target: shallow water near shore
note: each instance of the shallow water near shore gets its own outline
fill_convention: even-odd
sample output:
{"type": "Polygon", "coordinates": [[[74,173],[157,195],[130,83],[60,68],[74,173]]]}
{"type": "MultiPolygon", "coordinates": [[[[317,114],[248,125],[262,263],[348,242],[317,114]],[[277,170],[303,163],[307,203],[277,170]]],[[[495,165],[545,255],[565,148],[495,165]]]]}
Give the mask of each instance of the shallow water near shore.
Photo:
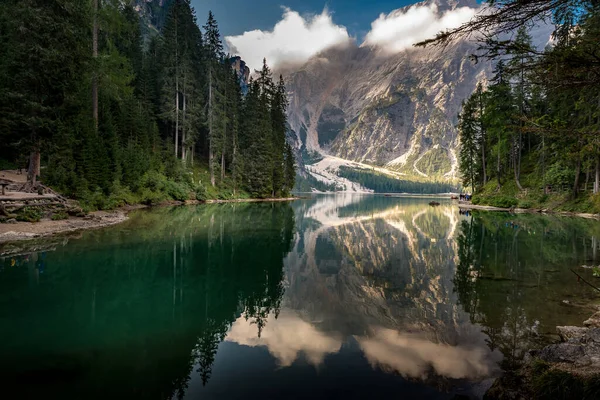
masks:
{"type": "Polygon", "coordinates": [[[492,378],[518,363],[527,352],[551,341],[557,325],[580,325],[591,313],[587,305],[597,302],[599,293],[573,275],[571,268],[592,284],[599,280],[581,265],[600,265],[600,223],[590,220],[540,215],[474,212],[465,215],[449,200],[440,200],[441,206],[431,207],[428,199],[341,194],[317,195],[290,203],[218,204],[133,211],[125,223],[96,231],[84,232],[76,238],[50,238],[32,250],[0,259],[0,373],[3,392],[22,397],[67,398],[228,399],[245,398],[397,398],[451,399],[457,395],[480,399],[492,378]]]}

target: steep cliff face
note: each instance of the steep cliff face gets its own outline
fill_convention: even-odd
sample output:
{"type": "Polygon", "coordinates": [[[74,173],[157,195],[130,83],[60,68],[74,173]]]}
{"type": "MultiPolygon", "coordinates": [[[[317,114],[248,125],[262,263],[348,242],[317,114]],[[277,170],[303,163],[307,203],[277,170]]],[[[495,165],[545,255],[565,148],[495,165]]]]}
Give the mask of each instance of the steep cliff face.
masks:
{"type": "MultiPolygon", "coordinates": [[[[460,42],[444,49],[414,48],[390,55],[379,47],[350,45],[326,50],[287,75],[287,82],[290,93],[289,119],[292,128],[307,151],[367,164],[380,166],[411,176],[456,179],[457,118],[462,101],[472,93],[478,81],[484,80],[490,72],[489,63],[475,64],[468,57],[475,49],[472,43],[460,42]]],[[[474,5],[470,1],[435,0],[439,12],[465,5],[474,5]]]]}
{"type": "Polygon", "coordinates": [[[230,58],[229,62],[234,70],[236,71],[240,85],[242,89],[242,93],[245,95],[248,91],[248,86],[250,74],[250,68],[246,65],[245,61],[241,59],[238,55],[234,57],[230,58]]]}
{"type": "Polygon", "coordinates": [[[142,34],[146,36],[151,33],[162,32],[165,23],[170,5],[173,3],[173,0],[135,0],[134,8],[140,16],[140,21],[142,29],[142,34]]]}

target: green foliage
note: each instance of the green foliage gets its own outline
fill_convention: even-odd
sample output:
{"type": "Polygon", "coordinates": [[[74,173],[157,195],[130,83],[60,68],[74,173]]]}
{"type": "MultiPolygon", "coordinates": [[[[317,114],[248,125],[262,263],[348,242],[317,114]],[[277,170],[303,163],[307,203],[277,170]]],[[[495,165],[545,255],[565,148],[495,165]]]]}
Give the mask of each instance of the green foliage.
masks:
{"type": "Polygon", "coordinates": [[[402,180],[397,178],[374,171],[363,169],[358,169],[341,166],[338,175],[358,183],[367,188],[373,190],[377,193],[403,193],[426,194],[433,194],[453,192],[457,190],[456,186],[450,183],[444,182],[426,182],[402,180]]]}
{"type": "Polygon", "coordinates": [[[500,196],[488,197],[486,200],[486,204],[496,207],[505,208],[513,208],[517,206],[518,204],[518,200],[514,198],[498,195],[500,196]]]}
{"type": "Polygon", "coordinates": [[[464,104],[460,117],[459,130],[461,138],[460,169],[465,185],[469,184],[481,195],[473,200],[483,204],[495,205],[516,203],[523,208],[546,208],[572,211],[599,212],[600,208],[596,203],[593,186],[600,187],[600,114],[596,111],[600,100],[600,87],[590,78],[598,65],[589,57],[600,50],[600,12],[597,7],[581,8],[578,25],[554,45],[537,56],[525,27],[520,28],[512,41],[501,45],[493,41],[489,43],[497,52],[500,47],[506,56],[498,61],[490,85],[484,90],[480,87],[464,104]],[[491,180],[495,180],[493,190],[488,186],[491,180]]]}
{"type": "Polygon", "coordinates": [[[429,151],[416,163],[416,167],[422,172],[430,176],[436,175],[442,176],[446,173],[450,171],[452,167],[450,159],[447,150],[440,147],[435,147],[429,151]]]}
{"type": "Polygon", "coordinates": [[[561,159],[555,163],[551,165],[548,169],[546,173],[546,180],[547,184],[552,185],[559,188],[565,185],[570,185],[574,178],[575,174],[574,170],[568,166],[567,167],[561,159]]]}
{"type": "Polygon", "coordinates": [[[23,166],[30,153],[41,152],[44,183],[72,198],[78,199],[87,210],[112,208],[141,202],[155,204],[162,201],[247,196],[248,192],[257,197],[283,196],[294,185],[289,170],[294,164],[286,155],[287,97],[283,80],[274,85],[266,61],[255,93],[243,98],[239,78],[225,55],[216,19],[210,12],[203,34],[189,1],[142,2],[136,11],[131,5],[115,0],[101,1],[97,14],[99,36],[97,57],[92,56],[92,29],[95,12],[88,2],[69,0],[49,1],[25,0],[0,3],[0,123],[0,158],[7,167],[23,166]],[[208,162],[211,174],[211,192],[191,182],[194,168],[208,162]],[[160,33],[143,39],[139,13],[159,29],[160,33]],[[92,115],[93,93],[97,92],[98,119],[92,115]]]}
{"type": "Polygon", "coordinates": [[[310,174],[304,175],[295,175],[295,184],[292,191],[303,193],[311,192],[313,188],[318,191],[325,192],[334,192],[339,189],[335,184],[328,184],[320,181],[310,174]]]}
{"type": "Polygon", "coordinates": [[[208,194],[206,188],[202,185],[198,185],[195,190],[194,195],[195,195],[195,199],[199,201],[206,201],[208,198],[208,194]]]}
{"type": "Polygon", "coordinates": [[[25,207],[17,212],[17,218],[16,216],[17,221],[30,222],[39,222],[43,216],[42,212],[39,208],[35,207],[25,207]]]}
{"type": "Polygon", "coordinates": [[[190,199],[190,190],[186,185],[169,180],[165,182],[164,192],[168,197],[178,201],[184,201],[190,199]]]}
{"type": "Polygon", "coordinates": [[[65,220],[69,218],[69,216],[66,212],[62,211],[60,211],[52,214],[51,219],[54,221],[65,220]]]}
{"type": "Polygon", "coordinates": [[[153,191],[147,188],[142,188],[139,193],[139,199],[141,204],[150,205],[157,205],[166,200],[164,193],[160,192],[153,191]]]}

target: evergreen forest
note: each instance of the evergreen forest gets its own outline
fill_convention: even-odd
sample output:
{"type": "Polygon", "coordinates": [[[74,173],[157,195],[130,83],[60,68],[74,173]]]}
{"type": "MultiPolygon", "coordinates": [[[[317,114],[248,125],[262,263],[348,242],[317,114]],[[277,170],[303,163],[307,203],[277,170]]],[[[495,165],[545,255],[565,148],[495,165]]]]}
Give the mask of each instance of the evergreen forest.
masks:
{"type": "Polygon", "coordinates": [[[294,186],[295,174],[294,156],[285,139],[287,98],[284,79],[274,77],[266,62],[249,83],[247,93],[241,92],[239,71],[235,70],[224,48],[215,16],[210,13],[201,28],[189,0],[169,0],[152,15],[153,31],[142,20],[138,3],[114,0],[3,0],[0,6],[0,168],[25,169],[29,184],[34,185],[41,178],[45,184],[93,209],[102,209],[137,203],[154,204],[167,200],[256,197],[254,198],[286,197],[294,186]]]}
{"type": "MultiPolygon", "coordinates": [[[[563,1],[543,2],[510,0],[500,5],[499,12],[486,22],[487,28],[502,32],[514,27],[517,22],[516,16],[523,17],[510,40],[500,40],[497,35],[489,37],[483,46],[484,56],[493,58],[495,67],[491,79],[478,85],[474,93],[464,103],[459,119],[459,130],[461,145],[459,164],[464,187],[467,191],[475,193],[474,202],[502,207],[549,208],[570,211],[600,212],[600,6],[597,1],[563,1]],[[536,12],[540,15],[551,15],[550,19],[556,27],[550,44],[543,50],[535,46],[530,33],[536,12]]],[[[484,25],[467,28],[481,29],[484,25]]]]}

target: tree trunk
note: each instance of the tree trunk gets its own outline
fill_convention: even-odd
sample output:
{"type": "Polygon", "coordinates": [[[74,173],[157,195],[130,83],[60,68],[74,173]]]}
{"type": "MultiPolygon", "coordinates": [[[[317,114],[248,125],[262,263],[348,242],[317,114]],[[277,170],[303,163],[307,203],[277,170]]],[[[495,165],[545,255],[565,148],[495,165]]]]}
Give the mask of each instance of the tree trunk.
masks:
{"type": "Polygon", "coordinates": [[[581,159],[578,159],[577,162],[575,174],[575,179],[573,187],[573,198],[576,198],[578,195],[579,185],[581,170],[581,159]]]}
{"type": "Polygon", "coordinates": [[[497,178],[498,188],[502,187],[501,186],[501,164],[500,145],[500,139],[498,136],[499,144],[498,142],[497,161],[497,178]]]}
{"type": "Polygon", "coordinates": [[[482,163],[483,181],[483,185],[484,187],[487,182],[486,163],[486,155],[485,150],[486,152],[485,143],[485,137],[482,129],[482,147],[481,145],[482,153],[482,163]]]}
{"type": "Polygon", "coordinates": [[[542,172],[543,190],[543,194],[547,194],[546,172],[545,159],[545,135],[546,134],[542,133],[542,172]]]}
{"type": "Polygon", "coordinates": [[[186,86],[186,80],[184,76],[183,100],[183,104],[182,127],[182,140],[181,144],[182,152],[182,160],[184,164],[187,162],[186,149],[186,113],[187,109],[186,86]]]}
{"type": "Polygon", "coordinates": [[[176,74],[176,89],[175,98],[176,96],[175,103],[175,115],[176,119],[175,126],[175,155],[176,159],[178,156],[179,134],[179,83],[177,73],[176,74]]]}
{"type": "Polygon", "coordinates": [[[209,164],[211,185],[214,187],[215,185],[214,160],[214,156],[213,141],[214,137],[213,124],[213,118],[212,79],[212,66],[209,66],[209,102],[208,106],[209,110],[209,164]]]}
{"type": "Polygon", "coordinates": [[[520,147],[521,147],[520,143],[521,139],[521,133],[519,133],[519,143],[515,143],[514,146],[514,171],[515,181],[518,188],[519,188],[522,192],[523,188],[520,183],[520,172],[521,154],[520,147]]]}
{"type": "Polygon", "coordinates": [[[478,91],[479,95],[478,97],[479,119],[479,123],[481,138],[482,163],[483,181],[483,186],[485,186],[487,182],[486,159],[486,133],[483,121],[483,112],[484,114],[482,94],[478,87],[478,91]]]}
{"type": "MultiPolygon", "coordinates": [[[[98,80],[97,65],[95,65],[92,81],[92,109],[96,132],[98,129],[98,123],[99,119],[98,112],[98,80]]],[[[98,0],[93,0],[93,57],[95,61],[98,57],[98,0]]]]}
{"type": "Polygon", "coordinates": [[[233,171],[232,169],[233,187],[233,195],[236,196],[237,188],[237,171],[236,171],[238,167],[237,164],[237,135],[235,131],[234,130],[232,141],[233,139],[232,159],[232,163],[233,171]]]}
{"type": "MultiPolygon", "coordinates": [[[[175,82],[176,86],[175,97],[175,139],[175,158],[179,157],[178,156],[179,134],[179,56],[178,52],[179,48],[178,43],[178,27],[179,23],[176,19],[175,26],[175,82]]],[[[175,12],[175,18],[177,18],[177,12],[175,12]]]]}
{"type": "Polygon", "coordinates": [[[34,186],[37,182],[37,178],[40,174],[40,161],[41,157],[39,148],[39,144],[35,144],[30,155],[30,159],[28,171],[28,181],[34,186]]]}
{"type": "Polygon", "coordinates": [[[595,176],[594,193],[595,194],[599,194],[600,192],[600,156],[599,154],[596,158],[595,176]]]}
{"type": "Polygon", "coordinates": [[[221,157],[221,180],[222,182],[225,178],[225,153],[223,150],[221,157]]]}
{"type": "Polygon", "coordinates": [[[587,191],[588,185],[590,177],[590,169],[589,166],[586,172],[586,177],[584,187],[584,191],[588,192],[587,191]]]}
{"type": "MultiPolygon", "coordinates": [[[[227,101],[224,101],[223,108],[223,134],[222,138],[221,161],[221,180],[222,182],[225,178],[226,164],[225,160],[227,140],[227,117],[226,119],[227,111],[227,101]]],[[[227,96],[227,90],[224,95],[227,96]]]]}

